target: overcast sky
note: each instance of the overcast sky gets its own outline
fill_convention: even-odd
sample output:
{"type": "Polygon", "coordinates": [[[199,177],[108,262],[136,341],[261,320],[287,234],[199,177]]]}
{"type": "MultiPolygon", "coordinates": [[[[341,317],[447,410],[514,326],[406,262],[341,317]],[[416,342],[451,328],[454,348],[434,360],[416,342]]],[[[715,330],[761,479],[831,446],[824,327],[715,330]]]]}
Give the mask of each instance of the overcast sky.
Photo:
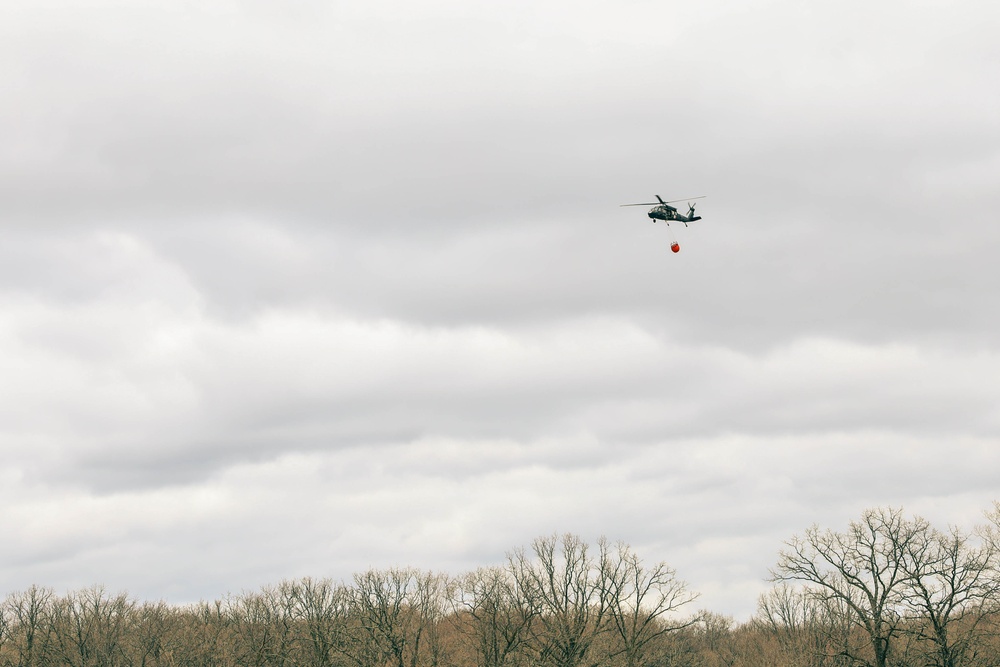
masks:
{"type": "Polygon", "coordinates": [[[782,543],[814,523],[841,530],[867,507],[892,505],[946,524],[972,525],[1000,494],[1000,84],[1000,4],[984,1],[655,2],[634,0],[424,1],[23,2],[0,4],[0,595],[38,583],[62,591],[98,583],[146,599],[186,603],[300,576],[347,578],[370,567],[413,566],[457,573],[503,560],[505,553],[553,531],[627,541],[648,561],[666,560],[702,596],[697,605],[743,618],[751,613],[782,543]],[[701,221],[688,228],[651,223],[643,208],[618,205],[698,196],[701,221]]]}

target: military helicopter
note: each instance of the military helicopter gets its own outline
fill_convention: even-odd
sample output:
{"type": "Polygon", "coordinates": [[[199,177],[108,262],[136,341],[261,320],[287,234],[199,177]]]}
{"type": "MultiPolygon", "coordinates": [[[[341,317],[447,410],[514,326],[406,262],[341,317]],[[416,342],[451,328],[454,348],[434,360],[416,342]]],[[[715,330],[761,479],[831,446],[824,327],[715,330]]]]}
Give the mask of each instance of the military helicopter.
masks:
{"type": "MultiPolygon", "coordinates": [[[[647,214],[655,223],[657,219],[666,221],[669,226],[669,221],[681,221],[687,227],[687,223],[702,219],[700,216],[695,216],[695,205],[689,202],[689,209],[687,215],[679,214],[677,209],[669,204],[684,200],[677,200],[665,201],[657,194],[658,203],[645,203],[625,204],[620,206],[654,206],[647,214]]],[[[695,199],[704,198],[705,196],[691,197],[690,199],[695,199]]]]}
{"type": "MultiPolygon", "coordinates": [[[[655,195],[659,203],[645,203],[625,204],[620,206],[654,206],[647,213],[648,217],[655,223],[658,219],[666,222],[669,229],[669,221],[680,221],[687,227],[688,223],[696,221],[702,218],[695,215],[695,205],[689,202],[689,208],[686,215],[680,214],[676,208],[669,204],[685,200],[678,200],[664,201],[659,195],[655,195]]],[[[671,248],[672,252],[677,253],[680,251],[680,246],[676,239],[672,238],[671,248]]],[[[704,198],[704,196],[688,198],[695,199],[704,198]]]]}

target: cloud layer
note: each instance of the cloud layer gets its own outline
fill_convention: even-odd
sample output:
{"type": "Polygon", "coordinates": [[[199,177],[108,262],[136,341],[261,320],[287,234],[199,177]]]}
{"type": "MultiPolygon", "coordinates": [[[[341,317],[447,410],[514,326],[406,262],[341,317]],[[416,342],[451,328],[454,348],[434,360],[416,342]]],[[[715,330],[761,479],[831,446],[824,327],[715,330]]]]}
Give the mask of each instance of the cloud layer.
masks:
{"type": "Polygon", "coordinates": [[[105,585],[180,603],[304,574],[344,577],[370,566],[409,565],[454,571],[494,562],[538,535],[562,530],[629,541],[649,560],[668,560],[714,610],[746,616],[782,541],[814,522],[838,528],[875,503],[899,505],[939,522],[973,524],[994,498],[1000,397],[996,270],[1000,94],[993,82],[1000,12],[988,3],[910,6],[768,2],[737,9],[724,3],[518,3],[493,8],[450,2],[333,4],[300,0],[276,9],[267,3],[146,3],[143,8],[40,2],[0,9],[0,81],[14,103],[0,109],[0,442],[4,540],[0,587],[105,585]],[[653,197],[697,197],[704,220],[689,228],[650,224],[642,209],[617,207],[653,197]]]}

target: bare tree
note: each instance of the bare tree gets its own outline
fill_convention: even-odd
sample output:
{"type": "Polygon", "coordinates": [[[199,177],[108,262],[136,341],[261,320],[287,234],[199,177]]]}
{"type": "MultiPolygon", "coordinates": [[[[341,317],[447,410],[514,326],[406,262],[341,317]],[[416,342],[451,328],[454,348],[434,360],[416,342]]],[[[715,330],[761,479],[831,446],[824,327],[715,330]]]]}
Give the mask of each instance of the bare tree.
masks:
{"type": "Polygon", "coordinates": [[[36,586],[32,586],[25,591],[12,594],[5,600],[4,615],[8,622],[7,634],[9,643],[17,664],[21,667],[33,667],[47,663],[53,646],[54,632],[52,621],[52,607],[54,595],[52,590],[36,586]]]}
{"type": "Polygon", "coordinates": [[[414,594],[410,599],[411,608],[418,614],[419,623],[423,626],[425,639],[423,656],[417,652],[416,647],[411,666],[416,667],[419,659],[431,667],[438,667],[448,661],[448,650],[444,640],[443,623],[450,597],[451,583],[447,575],[425,571],[418,573],[414,594]]]}
{"type": "Polygon", "coordinates": [[[335,663],[335,656],[343,654],[347,648],[349,637],[348,629],[352,610],[352,594],[348,587],[334,583],[328,579],[314,580],[309,577],[294,583],[293,590],[299,611],[298,615],[304,625],[308,659],[308,664],[317,667],[332,667],[335,663]]]}
{"type": "Polygon", "coordinates": [[[185,610],[179,630],[180,639],[178,647],[175,651],[175,663],[187,667],[227,667],[238,664],[239,656],[234,638],[236,634],[227,603],[220,600],[209,602],[202,601],[185,610]]]}
{"type": "Polygon", "coordinates": [[[174,644],[173,627],[178,615],[163,601],[156,603],[146,603],[134,608],[127,641],[128,664],[137,667],[146,667],[163,664],[168,661],[174,644]]]}
{"type": "Polygon", "coordinates": [[[926,655],[927,664],[937,667],[961,667],[974,661],[986,621],[997,612],[997,600],[1000,583],[996,576],[1000,554],[995,543],[987,539],[974,540],[972,535],[954,527],[947,532],[931,530],[909,544],[909,555],[904,561],[910,582],[905,593],[905,603],[921,617],[906,628],[933,648],[926,655]]]}
{"type": "Polygon", "coordinates": [[[854,639],[849,610],[845,609],[842,602],[822,600],[799,587],[780,584],[759,597],[756,616],[751,623],[763,636],[773,638],[782,654],[782,661],[791,667],[795,665],[820,667],[851,663],[844,656],[858,653],[851,648],[854,639]]]}
{"type": "Polygon", "coordinates": [[[12,635],[12,615],[5,600],[0,607],[0,665],[10,660],[4,660],[4,656],[7,655],[7,648],[10,642],[12,635]]]}
{"type": "Polygon", "coordinates": [[[360,623],[361,635],[353,645],[352,658],[360,665],[378,665],[388,663],[396,667],[417,667],[421,654],[421,645],[442,615],[446,599],[445,590],[446,579],[441,575],[410,569],[390,569],[386,570],[374,570],[355,576],[354,607],[360,623]]]}
{"type": "Polygon", "coordinates": [[[584,664],[594,640],[607,629],[608,588],[601,579],[599,564],[604,558],[593,559],[588,552],[588,545],[576,535],[566,534],[560,538],[555,535],[536,539],[532,545],[532,557],[520,550],[509,556],[510,567],[519,587],[538,609],[539,613],[530,627],[530,636],[540,661],[560,667],[577,667],[584,664]]]}
{"type": "Polygon", "coordinates": [[[813,526],[801,537],[796,536],[786,543],[787,548],[780,552],[778,564],[772,574],[774,581],[802,581],[813,596],[828,603],[839,604],[849,613],[850,620],[863,630],[871,650],[871,656],[850,655],[850,659],[877,667],[887,667],[894,637],[899,633],[905,592],[909,578],[905,560],[914,557],[914,544],[929,527],[924,519],[905,520],[901,510],[880,508],[865,511],[860,521],[851,523],[846,533],[838,533],[813,526]]]}
{"type": "Polygon", "coordinates": [[[620,641],[626,667],[639,667],[645,663],[644,657],[649,644],[667,633],[692,625],[699,620],[697,616],[683,620],[668,621],[669,614],[699,597],[687,590],[685,582],[678,579],[675,571],[662,561],[647,569],[639,558],[628,545],[619,542],[613,550],[602,537],[599,543],[601,556],[600,569],[600,580],[606,588],[605,592],[611,629],[620,641]]]}
{"type": "Polygon", "coordinates": [[[692,627],[692,638],[697,649],[698,662],[709,667],[731,667],[736,664],[734,637],[737,628],[732,617],[704,610],[698,612],[699,622],[692,627]]]}
{"type": "Polygon", "coordinates": [[[96,586],[71,593],[64,598],[56,600],[53,605],[53,618],[61,647],[60,656],[64,664],[74,667],[113,667],[124,664],[124,643],[128,632],[134,604],[126,594],[109,595],[102,586],[96,586]]]}
{"type": "Polygon", "coordinates": [[[291,663],[296,638],[295,631],[297,610],[294,586],[289,582],[282,582],[276,587],[265,587],[259,592],[244,593],[227,601],[226,610],[230,625],[238,639],[237,654],[240,664],[262,667],[281,667],[291,663]]]}
{"type": "Polygon", "coordinates": [[[481,667],[502,667],[512,661],[518,654],[527,639],[527,631],[532,621],[538,614],[538,607],[524,594],[509,568],[492,567],[479,569],[462,577],[457,584],[453,604],[460,627],[466,630],[473,641],[481,667]]]}

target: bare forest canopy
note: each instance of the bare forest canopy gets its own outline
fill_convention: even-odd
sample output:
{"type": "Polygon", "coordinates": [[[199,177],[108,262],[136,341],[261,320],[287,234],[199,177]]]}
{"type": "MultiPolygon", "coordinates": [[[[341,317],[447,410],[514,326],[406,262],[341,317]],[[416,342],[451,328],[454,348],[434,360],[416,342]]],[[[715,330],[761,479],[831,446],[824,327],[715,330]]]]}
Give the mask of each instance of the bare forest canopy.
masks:
{"type": "Polygon", "coordinates": [[[0,667],[64,665],[71,667],[165,666],[398,667],[516,667],[532,665],[559,667],[785,666],[792,667],[1000,667],[1000,504],[986,513],[987,522],[971,529],[941,528],[892,508],[870,509],[841,533],[815,526],[786,542],[772,573],[773,588],[759,598],[756,615],[744,623],[694,607],[696,596],[666,563],[647,564],[628,545],[600,540],[594,546],[571,534],[538,538],[528,547],[510,552],[504,565],[483,568],[456,577],[408,568],[366,571],[345,582],[304,578],[185,607],[139,601],[95,587],[61,595],[37,586],[5,597],[0,618],[0,667]]]}

